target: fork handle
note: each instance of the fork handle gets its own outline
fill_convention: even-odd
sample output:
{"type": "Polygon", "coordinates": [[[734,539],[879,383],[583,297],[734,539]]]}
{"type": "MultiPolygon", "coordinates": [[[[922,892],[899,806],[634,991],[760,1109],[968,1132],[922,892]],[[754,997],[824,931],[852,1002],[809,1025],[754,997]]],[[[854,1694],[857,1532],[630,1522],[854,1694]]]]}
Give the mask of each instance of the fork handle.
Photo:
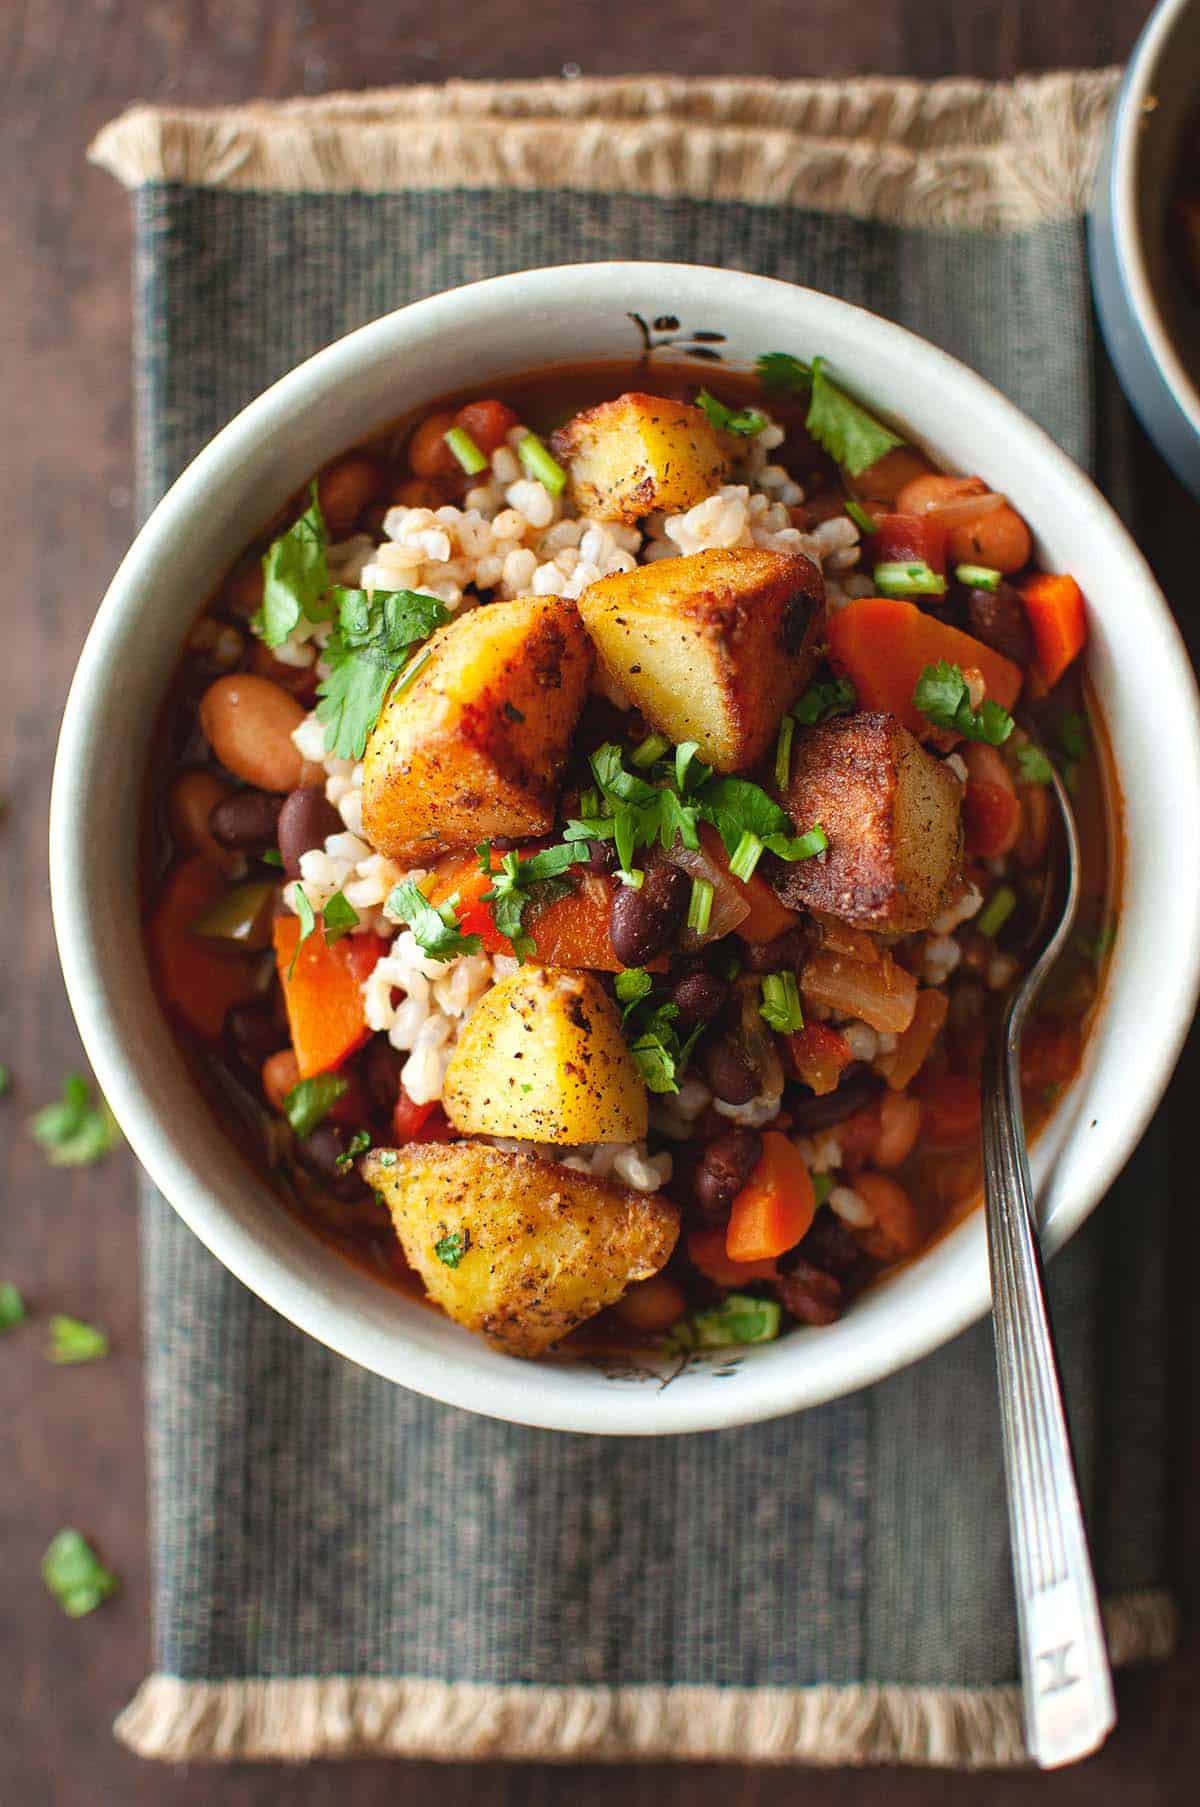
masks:
{"type": "Polygon", "coordinates": [[[1098,1747],[1116,1722],[1112,1680],[1084,1526],[1044,1294],[1018,1075],[1019,1023],[1008,1013],[989,1038],[984,1060],[982,1122],[986,1218],[1027,1743],[1032,1758],[1044,1768],[1078,1760],[1098,1747]]]}

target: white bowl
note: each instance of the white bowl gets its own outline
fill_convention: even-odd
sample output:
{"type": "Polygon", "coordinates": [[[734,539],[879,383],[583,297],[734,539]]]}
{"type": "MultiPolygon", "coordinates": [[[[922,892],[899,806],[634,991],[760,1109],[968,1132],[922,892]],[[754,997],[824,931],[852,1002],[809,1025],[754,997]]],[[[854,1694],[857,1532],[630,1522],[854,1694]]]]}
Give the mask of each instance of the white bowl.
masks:
{"type": "Polygon", "coordinates": [[[950,468],[981,472],[1030,519],[1046,566],[1075,574],[1092,606],[1088,667],[1105,712],[1124,792],[1127,879],[1111,975],[1082,1074],[1035,1149],[1048,1247],[1057,1248],[1086,1218],[1133,1150],[1165,1087],[1191,1015],[1200,967],[1200,717],[1185,649],[1146,564],[1108,505],[1054,443],[977,375],[908,332],[825,295],[744,274],[693,266],[606,263],[527,272],[473,285],[408,307],[359,330],[303,364],[250,405],[199,455],[152,514],[116,575],[87,640],[66,708],[53,785],[51,837],[54,919],[67,986],[92,1066],[139,1159],[188,1224],[230,1270],[286,1318],[360,1365],[434,1398],[503,1419],[562,1430],[633,1434],[689,1432],[751,1422],[812,1405],[878,1379],[929,1351],[979,1316],[989,1304],[984,1230],[977,1212],[918,1261],[857,1300],[837,1324],[746,1351],[735,1371],[717,1380],[704,1366],[661,1389],[580,1364],[526,1365],[495,1353],[439,1315],[382,1287],[330,1252],[293,1220],[223,1136],[188,1074],[152,992],[139,936],[135,864],[141,775],[161,700],[194,613],[238,551],[321,463],[427,399],[541,364],[635,355],[641,346],[630,316],[677,315],[689,329],[724,333],[728,363],[747,367],[763,347],[824,354],[950,468]]]}

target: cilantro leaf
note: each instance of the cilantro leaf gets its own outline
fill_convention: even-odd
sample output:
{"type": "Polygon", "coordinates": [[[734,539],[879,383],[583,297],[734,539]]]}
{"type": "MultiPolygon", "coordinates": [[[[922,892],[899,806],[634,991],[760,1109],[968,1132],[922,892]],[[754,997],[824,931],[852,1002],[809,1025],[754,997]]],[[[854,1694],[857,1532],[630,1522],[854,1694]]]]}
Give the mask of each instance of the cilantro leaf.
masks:
{"type": "Polygon", "coordinates": [[[301,884],[297,881],[291,886],[291,900],[300,924],[300,931],[288,970],[289,983],[293,976],[301,948],[316,929],[316,916],[311,904],[301,884]]]}
{"type": "Polygon", "coordinates": [[[686,1039],[681,1040],[675,1023],[679,1013],[676,1005],[667,999],[654,1004],[649,997],[650,986],[640,987],[642,998],[631,1003],[624,1014],[625,1032],[636,1064],[647,1089],[658,1094],[673,1094],[679,1091],[679,1082],[704,1025],[699,1023],[686,1039]]]}
{"type": "Polygon", "coordinates": [[[42,1147],[50,1164],[56,1166],[80,1166],[94,1163],[112,1152],[121,1142],[121,1134],[107,1102],[98,1093],[94,1102],[91,1088],[83,1075],[71,1074],[63,1081],[63,1099],[38,1111],[30,1121],[30,1132],[42,1147]]]}
{"type": "Polygon", "coordinates": [[[65,1528],[53,1538],[42,1559],[41,1572],[46,1586],[66,1615],[77,1618],[89,1614],[118,1590],[117,1577],[102,1564],[96,1552],[78,1530],[65,1528]]]}
{"type": "Polygon", "coordinates": [[[828,840],[819,824],[800,836],[792,834],[791,818],[761,787],[748,780],[723,776],[708,781],[700,795],[698,806],[700,815],[717,829],[730,857],[742,854],[742,863],[748,863],[753,841],[762,845],[752,853],[754,859],[763,847],[790,863],[816,855],[828,846],[828,840]]]}
{"type": "Polygon", "coordinates": [[[369,1150],[371,1146],[371,1135],[369,1130],[361,1129],[353,1133],[345,1149],[336,1157],[334,1165],[339,1174],[350,1170],[356,1158],[369,1150]]]}
{"type": "Polygon", "coordinates": [[[281,645],[303,617],[316,621],[325,618],[330,611],[321,601],[330,584],[326,555],[328,536],[314,481],[309,508],[268,549],[262,560],[264,582],[263,601],[251,624],[255,632],[270,649],[281,645]]]}
{"type": "Polygon", "coordinates": [[[0,1065],[0,1096],[5,1095],[9,1091],[11,1084],[11,1077],[9,1068],[5,1065],[0,1065]]]}
{"type": "Polygon", "coordinates": [[[476,849],[483,873],[493,880],[492,887],[482,895],[481,901],[491,903],[493,919],[498,932],[509,940],[517,960],[524,962],[535,950],[534,940],[524,929],[524,911],[531,902],[548,903],[566,894],[573,887],[562,877],[570,867],[587,859],[587,850],[578,844],[580,837],[576,835],[564,843],[542,850],[523,860],[514,849],[503,853],[499,869],[492,868],[490,842],[481,843],[476,849]]]}
{"type": "Polygon", "coordinates": [[[284,1098],[284,1113],[297,1137],[303,1139],[310,1135],[349,1088],[349,1081],[335,1073],[323,1073],[300,1081],[284,1098]]]}
{"type": "Polygon", "coordinates": [[[24,1301],[18,1288],[11,1282],[0,1282],[0,1333],[10,1330],[23,1322],[26,1316],[24,1301]]]}
{"type": "Polygon", "coordinates": [[[463,1257],[470,1247],[470,1231],[456,1231],[447,1233],[434,1243],[434,1253],[443,1264],[453,1269],[459,1266],[463,1257]]]}
{"type": "Polygon", "coordinates": [[[874,416],[826,374],[826,360],[815,356],[809,364],[783,353],[766,353],[758,358],[757,369],[760,381],[767,388],[810,391],[810,402],[805,424],[810,435],[852,476],[856,476],[905,441],[874,416]]]}
{"type": "Polygon", "coordinates": [[[810,685],[790,712],[801,725],[815,725],[837,716],[853,712],[857,704],[857,694],[854,684],[847,678],[835,678],[827,680],[819,680],[810,685]]]}
{"type": "Polygon", "coordinates": [[[1053,767],[1043,749],[1030,741],[1015,748],[1015,756],[1019,778],[1022,782],[1043,785],[1050,783],[1053,773],[1053,767]]]}
{"type": "Polygon", "coordinates": [[[766,417],[758,410],[751,408],[733,410],[705,389],[701,389],[696,398],[697,405],[703,409],[713,427],[741,437],[754,437],[767,426],[766,417]]]}
{"type": "Polygon", "coordinates": [[[671,1328],[664,1340],[664,1347],[675,1354],[773,1341],[779,1336],[782,1323],[781,1307],[777,1301],[747,1294],[731,1293],[716,1305],[695,1311],[671,1328]]]}
{"type": "Polygon", "coordinates": [[[451,617],[439,599],[411,590],[368,592],[340,587],[333,592],[338,619],[323,652],[330,674],[319,683],[316,715],[325,725],[326,747],[340,758],[357,759],[362,756],[368,736],[377,722],[390,686],[408,661],[411,651],[451,617]]]}
{"type": "Polygon", "coordinates": [[[322,914],[323,925],[326,945],[332,945],[355,928],[361,920],[358,913],[345,898],[343,892],[339,890],[326,902],[322,914]]]}
{"type": "Polygon", "coordinates": [[[624,969],[616,974],[614,980],[614,989],[617,1000],[625,1006],[624,1016],[628,1016],[631,1010],[647,996],[653,987],[653,978],[644,968],[633,967],[624,969]]]}
{"type": "Polygon", "coordinates": [[[69,1316],[53,1315],[49,1321],[50,1342],[47,1352],[50,1360],[61,1365],[81,1363],[103,1358],[109,1351],[109,1339],[102,1330],[69,1316]]]}
{"type": "Polygon", "coordinates": [[[437,907],[430,902],[414,879],[410,878],[393,888],[385,905],[386,913],[410,928],[416,941],[428,957],[440,962],[447,962],[462,956],[478,954],[483,946],[480,934],[460,934],[457,910],[460,895],[456,892],[437,907]]]}
{"type": "Polygon", "coordinates": [[[992,699],[986,697],[978,711],[972,710],[968,686],[960,667],[941,661],[924,668],[913,691],[914,707],[936,726],[958,733],[964,738],[996,746],[1002,745],[1011,734],[1015,725],[1012,716],[992,699]]]}

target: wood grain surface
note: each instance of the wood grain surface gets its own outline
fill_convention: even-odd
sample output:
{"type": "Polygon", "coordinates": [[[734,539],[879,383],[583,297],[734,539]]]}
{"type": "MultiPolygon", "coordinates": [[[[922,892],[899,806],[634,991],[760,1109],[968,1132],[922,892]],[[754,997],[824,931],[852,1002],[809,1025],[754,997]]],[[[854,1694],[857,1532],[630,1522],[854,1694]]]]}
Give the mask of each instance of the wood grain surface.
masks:
{"type": "MultiPolygon", "coordinates": [[[[137,1762],[112,1741],[109,1724],[148,1668],[150,1591],[146,1528],[134,1174],[127,1154],[76,1174],[48,1170],[22,1126],[81,1057],[57,970],[48,910],[45,827],[53,747],[72,668],[95,605],[132,532],[129,346],[130,239],[126,196],[83,159],[91,134],[131,99],[211,103],[416,81],[551,74],[575,64],[586,74],[663,70],[692,73],[981,75],[1123,60],[1150,8],[1146,0],[754,0],[729,8],[710,0],[616,0],[592,8],[502,0],[440,8],[361,0],[8,0],[0,8],[0,129],[6,196],[0,211],[0,336],[7,421],[0,517],[10,560],[4,594],[6,706],[0,713],[0,914],[7,940],[0,966],[0,1055],[15,1083],[0,1107],[0,1278],[15,1281],[38,1310],[64,1310],[107,1326],[115,1353],[92,1368],[52,1368],[37,1326],[4,1341],[0,1371],[0,1799],[13,1807],[125,1807],[143,1803],[262,1807],[265,1802],[375,1804],[549,1803],[769,1807],[786,1802],[1000,1806],[1032,1799],[1113,1804],[1194,1802],[1200,1770],[1200,1651],[1193,1633],[1172,1665],[1121,1679],[1121,1727],[1104,1754],[1056,1777],[670,1768],[447,1766],[360,1761],[290,1772],[249,1766],[181,1772],[137,1762]],[[95,1538],[124,1581],[121,1597],[87,1620],[67,1622],[43,1593],[37,1566],[50,1535],[76,1523],[95,1538]]],[[[1186,1609],[1196,1602],[1200,1522],[1196,1384],[1200,1365],[1194,1163],[1179,1138],[1175,1152],[1172,1574],[1186,1609]]],[[[1196,512],[1145,448],[1140,473],[1148,551],[1180,606],[1192,605],[1196,512]]],[[[1196,1099],[1194,1051],[1176,1086],[1196,1099]]]]}

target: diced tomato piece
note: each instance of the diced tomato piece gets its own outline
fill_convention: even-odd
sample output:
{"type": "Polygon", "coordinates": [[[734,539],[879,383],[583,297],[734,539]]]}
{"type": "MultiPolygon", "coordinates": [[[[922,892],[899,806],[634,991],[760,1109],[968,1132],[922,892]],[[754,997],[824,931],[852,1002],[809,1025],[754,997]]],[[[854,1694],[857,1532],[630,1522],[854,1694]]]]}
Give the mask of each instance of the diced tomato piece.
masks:
{"type": "Polygon", "coordinates": [[[895,513],[884,517],[879,521],[876,533],[866,541],[863,557],[863,567],[868,571],[878,564],[895,562],[927,564],[935,573],[944,574],[946,569],[947,531],[944,526],[924,515],[895,513]]]}
{"type": "Polygon", "coordinates": [[[459,410],[455,418],[455,425],[465,430],[482,452],[490,456],[504,441],[508,432],[519,424],[519,417],[510,407],[496,399],[482,399],[467,404],[459,410]]]}
{"type": "Polygon", "coordinates": [[[975,1139],[979,1135],[981,1120],[981,1100],[979,1080],[964,1074],[945,1071],[935,1074],[921,1072],[914,1087],[922,1103],[922,1139],[929,1147],[935,1149],[955,1148],[975,1139]]]}
{"type": "Polygon", "coordinates": [[[417,1104],[402,1087],[393,1113],[392,1124],[393,1133],[398,1143],[446,1141],[450,1138],[451,1127],[440,1104],[435,1101],[417,1104]]]}
{"type": "Polygon", "coordinates": [[[328,947],[319,926],[298,948],[302,929],[296,917],[279,917],[273,925],[276,961],[301,1078],[335,1069],[363,1044],[371,1033],[366,1021],[362,985],[387,947],[387,943],[374,935],[346,936],[328,947]]]}
{"type": "Polygon", "coordinates": [[[764,1131],[762,1155],[749,1180],[735,1196],[726,1233],[726,1254],[736,1263],[775,1259],[800,1242],[811,1226],[816,1206],[814,1185],[807,1166],[797,1147],[779,1131],[764,1131]]]}
{"type": "Polygon", "coordinates": [[[752,1281],[774,1278],[779,1270],[775,1260],[735,1261],[726,1253],[726,1230],[721,1227],[690,1232],[687,1239],[687,1255],[698,1271],[719,1286],[734,1288],[752,1281]]]}
{"type": "Polygon", "coordinates": [[[806,1024],[800,1031],[784,1037],[788,1059],[797,1078],[818,1095],[827,1095],[836,1089],[842,1072],[853,1058],[850,1046],[844,1037],[825,1023],[814,1021],[806,1024]]]}
{"type": "Polygon", "coordinates": [[[1080,1045],[1078,1025],[1070,1022],[1037,1021],[1032,1025],[1023,1038],[1020,1060],[1021,1086],[1032,1092],[1041,1092],[1048,1088],[1061,1086],[1073,1078],[1079,1065],[1080,1045]]]}
{"type": "Polygon", "coordinates": [[[357,1073],[347,1072],[340,1075],[347,1083],[347,1089],[330,1108],[329,1119],[341,1127],[351,1129],[357,1129],[366,1123],[369,1113],[365,1091],[357,1073]]]}
{"type": "Polygon", "coordinates": [[[148,934],[155,978],[164,1003],[181,1017],[193,1031],[212,1042],[220,1038],[226,1014],[233,1005],[251,1000],[257,993],[255,956],[194,933],[193,927],[225,894],[227,886],[221,871],[199,854],[178,864],[169,875],[150,924],[148,934]]]}

